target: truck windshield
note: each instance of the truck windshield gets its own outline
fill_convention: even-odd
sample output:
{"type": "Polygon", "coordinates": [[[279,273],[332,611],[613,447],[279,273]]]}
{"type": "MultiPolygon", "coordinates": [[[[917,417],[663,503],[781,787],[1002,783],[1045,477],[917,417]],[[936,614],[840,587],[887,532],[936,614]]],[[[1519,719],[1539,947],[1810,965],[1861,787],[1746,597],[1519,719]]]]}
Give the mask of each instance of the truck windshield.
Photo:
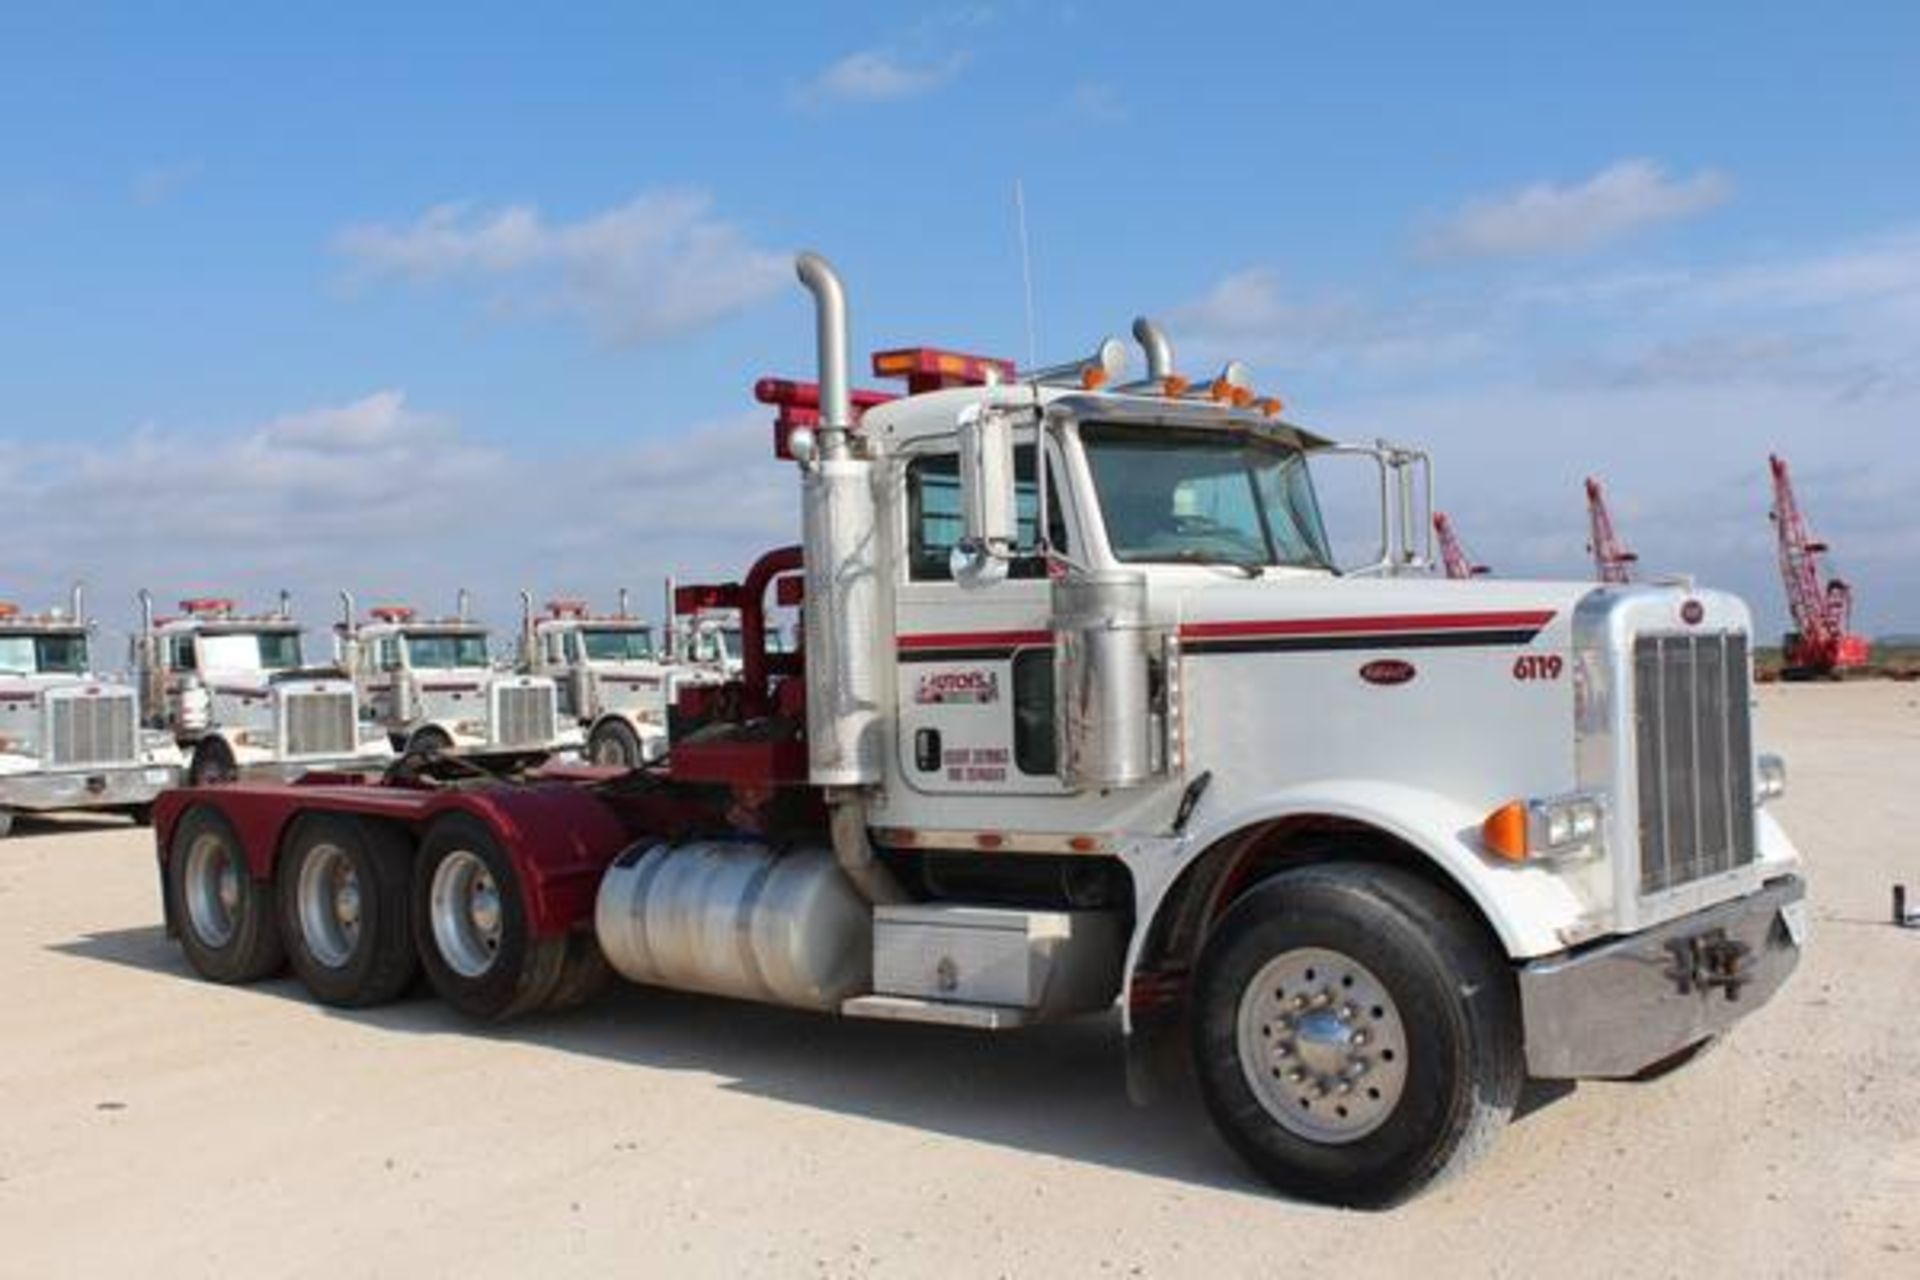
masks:
{"type": "Polygon", "coordinates": [[[581,634],[588,661],[621,662],[650,661],[654,655],[651,633],[644,629],[583,629],[581,634]]]}
{"type": "Polygon", "coordinates": [[[1303,452],[1281,442],[1251,434],[1095,422],[1082,425],[1080,435],[1099,497],[1111,549],[1121,562],[1186,563],[1332,568],[1331,556],[1303,452]]]}
{"type": "Polygon", "coordinates": [[[204,671],[271,671],[296,669],[301,665],[300,636],[294,631],[203,633],[199,638],[199,668],[204,671]]]}
{"type": "Polygon", "coordinates": [[[410,666],[416,668],[484,668],[489,665],[486,638],[483,634],[427,634],[409,633],[405,636],[410,666]]]}
{"type": "Polygon", "coordinates": [[[0,636],[0,672],[23,674],[81,674],[88,671],[86,637],[76,634],[0,636]]]}

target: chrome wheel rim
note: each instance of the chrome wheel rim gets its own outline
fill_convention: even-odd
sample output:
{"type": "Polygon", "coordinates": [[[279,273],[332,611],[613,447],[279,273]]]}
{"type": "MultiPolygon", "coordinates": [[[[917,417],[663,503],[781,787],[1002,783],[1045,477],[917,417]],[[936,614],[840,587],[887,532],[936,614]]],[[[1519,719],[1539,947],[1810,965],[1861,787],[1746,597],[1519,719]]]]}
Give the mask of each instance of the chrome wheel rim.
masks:
{"type": "Polygon", "coordinates": [[[209,832],[197,836],[189,846],[184,878],[186,904],[189,923],[198,939],[208,947],[219,948],[228,944],[236,933],[242,898],[242,872],[234,852],[224,836],[209,832]]]}
{"type": "Polygon", "coordinates": [[[1237,1019],[1237,1048],[1244,1077],[1260,1105],[1286,1130],[1310,1141],[1331,1145],[1357,1141],[1390,1118],[1404,1092],[1408,1065],[1407,1037],[1401,1016],[1387,988],[1370,970],[1342,952],[1309,947],[1285,951],[1264,964],[1242,992],[1237,1019]]]}
{"type": "Polygon", "coordinates": [[[346,965],[357,950],[361,930],[363,902],[360,881],[352,861],[345,851],[334,844],[320,844],[309,848],[301,865],[296,888],[296,904],[303,939],[312,958],[325,967],[337,969],[346,965]]]}
{"type": "Polygon", "coordinates": [[[479,856],[467,850],[456,850],[446,855],[435,869],[430,890],[430,921],[438,952],[450,968],[464,978],[478,978],[494,965],[504,932],[504,906],[495,876],[479,856]]]}
{"type": "Polygon", "coordinates": [[[604,735],[595,741],[592,752],[592,763],[605,766],[622,766],[628,763],[627,753],[622,744],[612,735],[604,735]]]}

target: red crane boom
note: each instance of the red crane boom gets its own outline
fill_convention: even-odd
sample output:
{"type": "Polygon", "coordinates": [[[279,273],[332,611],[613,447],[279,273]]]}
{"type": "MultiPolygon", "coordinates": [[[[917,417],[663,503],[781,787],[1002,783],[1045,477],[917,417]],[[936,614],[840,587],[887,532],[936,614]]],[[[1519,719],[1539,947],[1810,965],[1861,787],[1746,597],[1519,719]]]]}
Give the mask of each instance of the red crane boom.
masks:
{"type": "Polygon", "coordinates": [[[1819,557],[1830,548],[1812,536],[1797,503],[1785,460],[1774,454],[1769,459],[1773,485],[1773,508],[1770,514],[1776,532],[1782,577],[1795,630],[1784,639],[1785,666],[1797,674],[1826,675],[1867,664],[1871,646],[1865,637],[1851,633],[1852,586],[1838,577],[1823,579],[1819,557]]]}
{"type": "Polygon", "coordinates": [[[1483,564],[1475,564],[1466,551],[1450,519],[1444,512],[1436,511],[1433,515],[1433,526],[1441,548],[1445,576],[1450,579],[1466,579],[1490,574],[1490,568],[1483,564]]]}
{"type": "Polygon", "coordinates": [[[1631,567],[1638,559],[1638,555],[1627,549],[1617,535],[1598,480],[1590,477],[1585,480],[1590,530],[1588,548],[1594,560],[1596,580],[1611,584],[1625,584],[1631,581],[1631,567]]]}

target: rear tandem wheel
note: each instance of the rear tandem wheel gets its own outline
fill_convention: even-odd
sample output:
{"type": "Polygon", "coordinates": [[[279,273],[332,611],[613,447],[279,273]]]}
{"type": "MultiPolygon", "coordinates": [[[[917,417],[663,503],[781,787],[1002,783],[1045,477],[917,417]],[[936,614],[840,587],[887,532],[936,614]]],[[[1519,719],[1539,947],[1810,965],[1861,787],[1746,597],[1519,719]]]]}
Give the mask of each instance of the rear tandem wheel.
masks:
{"type": "Polygon", "coordinates": [[[208,806],[196,806],[185,814],[173,832],[164,873],[169,918],[176,923],[184,952],[193,968],[209,980],[232,984],[250,983],[278,971],[285,959],[269,882],[253,880],[240,840],[224,816],[208,806]]]}
{"type": "Polygon", "coordinates": [[[490,826],[469,814],[454,813],[438,818],[428,830],[415,859],[413,886],[413,929],[423,969],[440,998],[472,1017],[501,1022],[544,1006],[554,996],[567,969],[568,938],[533,938],[515,866],[490,826]]]}
{"type": "Polygon", "coordinates": [[[412,935],[410,844],[389,825],[335,813],[313,812],[298,818],[285,843],[277,873],[280,926],[292,967],[308,990],[322,1003],[346,1007],[366,1007],[390,1001],[402,993],[419,970],[412,935]]]}

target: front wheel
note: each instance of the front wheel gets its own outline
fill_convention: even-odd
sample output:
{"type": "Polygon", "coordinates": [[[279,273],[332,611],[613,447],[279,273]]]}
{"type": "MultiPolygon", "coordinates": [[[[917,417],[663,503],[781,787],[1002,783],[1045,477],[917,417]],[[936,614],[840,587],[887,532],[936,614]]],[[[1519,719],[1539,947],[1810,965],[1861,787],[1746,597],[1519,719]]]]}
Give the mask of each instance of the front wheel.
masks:
{"type": "Polygon", "coordinates": [[[1402,1201],[1485,1150],[1510,1117],[1525,1076],[1513,980],[1469,910],[1450,895],[1406,871],[1373,865],[1331,864],[1281,873],[1247,894],[1224,917],[1202,954],[1195,987],[1194,1056],[1205,1102],[1224,1137],[1262,1177],[1286,1193],[1356,1207],[1383,1207],[1402,1201]]]}
{"type": "Polygon", "coordinates": [[[630,725],[621,720],[609,719],[594,727],[587,743],[587,755],[589,762],[595,765],[632,769],[640,767],[644,762],[644,754],[639,737],[630,725]]]}
{"type": "Polygon", "coordinates": [[[214,736],[201,740],[195,750],[189,769],[188,779],[189,785],[197,787],[230,783],[238,778],[237,764],[232,750],[225,741],[214,736]]]}
{"type": "Polygon", "coordinates": [[[566,938],[534,938],[514,864],[487,823],[458,812],[441,818],[428,830],[415,861],[413,889],[414,931],[421,963],[432,986],[443,999],[471,1017],[501,1022],[542,1006],[554,993],[566,964],[566,938]]]}

